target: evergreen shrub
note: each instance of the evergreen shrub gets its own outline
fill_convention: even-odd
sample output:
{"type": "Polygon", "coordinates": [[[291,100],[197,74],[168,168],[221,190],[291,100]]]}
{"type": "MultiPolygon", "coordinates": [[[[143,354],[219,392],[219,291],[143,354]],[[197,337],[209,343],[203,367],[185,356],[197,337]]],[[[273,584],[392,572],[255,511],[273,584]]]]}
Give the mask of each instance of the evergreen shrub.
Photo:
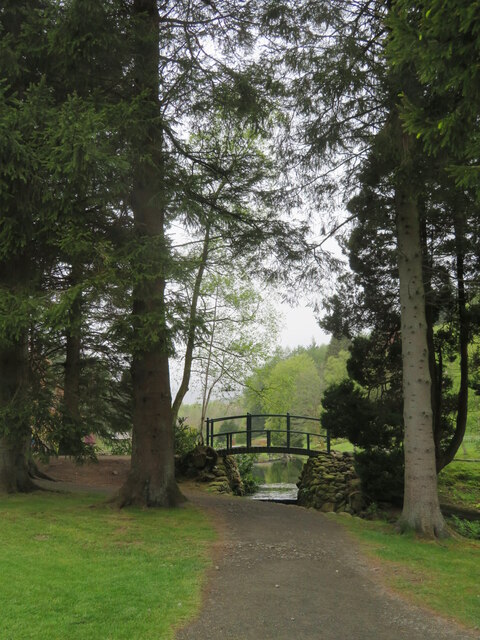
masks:
{"type": "Polygon", "coordinates": [[[323,400],[322,426],[329,429],[332,438],[346,438],[359,449],[355,454],[355,465],[356,471],[362,482],[362,489],[366,499],[377,503],[390,502],[394,504],[401,503],[403,496],[403,483],[404,471],[402,437],[402,421],[396,396],[386,396],[373,400],[357,385],[351,380],[345,380],[338,384],[332,385],[326,389],[323,400]]]}
{"type": "Polygon", "coordinates": [[[182,456],[188,453],[194,449],[200,441],[200,435],[198,430],[188,425],[185,417],[179,417],[175,425],[174,432],[175,455],[182,456]]]}
{"type": "Polygon", "coordinates": [[[375,502],[386,502],[394,504],[401,504],[403,499],[403,479],[404,473],[403,450],[399,448],[388,450],[377,448],[373,448],[362,451],[356,451],[355,456],[355,469],[362,482],[362,488],[366,498],[375,502]]]}
{"type": "Polygon", "coordinates": [[[242,481],[244,485],[245,495],[251,495],[256,492],[260,483],[258,479],[253,474],[253,469],[254,465],[257,460],[257,456],[254,454],[243,454],[236,456],[236,460],[242,481]]]}

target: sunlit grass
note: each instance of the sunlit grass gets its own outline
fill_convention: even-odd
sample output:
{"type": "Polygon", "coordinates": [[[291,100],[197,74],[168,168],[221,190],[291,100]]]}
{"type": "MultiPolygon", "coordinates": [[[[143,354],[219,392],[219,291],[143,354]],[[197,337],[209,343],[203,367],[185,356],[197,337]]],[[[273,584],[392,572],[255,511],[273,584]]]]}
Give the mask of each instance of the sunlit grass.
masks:
{"type": "Polygon", "coordinates": [[[119,511],[103,504],[98,496],[36,494],[30,496],[0,497],[0,600],[1,604],[0,639],[7,640],[142,639],[167,640],[173,638],[173,628],[191,617],[199,607],[201,586],[208,563],[208,548],[215,535],[204,515],[191,507],[174,510],[149,510],[131,509],[119,511]]]}
{"type": "Polygon", "coordinates": [[[460,462],[454,460],[439,473],[439,492],[441,500],[450,503],[466,507],[480,509],[480,463],[472,462],[460,462]]]}
{"type": "Polygon", "coordinates": [[[345,439],[333,439],[331,443],[331,449],[335,451],[342,452],[351,452],[353,453],[355,449],[354,445],[345,439]]]}

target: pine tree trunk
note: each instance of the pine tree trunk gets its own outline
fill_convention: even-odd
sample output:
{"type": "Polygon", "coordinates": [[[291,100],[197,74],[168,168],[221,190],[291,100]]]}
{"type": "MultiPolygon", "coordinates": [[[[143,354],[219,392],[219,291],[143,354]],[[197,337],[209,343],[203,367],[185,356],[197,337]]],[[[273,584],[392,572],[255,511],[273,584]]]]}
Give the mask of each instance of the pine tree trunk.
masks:
{"type": "Polygon", "coordinates": [[[134,143],[137,151],[134,172],[132,203],[135,233],[143,257],[133,294],[133,324],[138,341],[134,348],[132,375],[134,402],[131,471],[118,496],[119,505],[137,504],[152,507],[174,506],[184,500],[175,481],[174,452],[174,439],[169,372],[169,356],[170,346],[166,317],[165,284],[165,271],[168,260],[168,249],[165,236],[165,210],[167,202],[165,191],[163,144],[160,121],[158,68],[159,60],[159,18],[156,0],[135,0],[133,7],[136,33],[136,56],[135,67],[136,89],[143,100],[145,123],[134,143]],[[147,338],[154,317],[156,338],[147,338]]]}
{"type": "Polygon", "coordinates": [[[30,431],[24,405],[22,398],[27,380],[27,341],[21,337],[14,345],[4,348],[0,353],[0,410],[3,414],[3,422],[0,426],[0,492],[4,493],[27,492],[33,490],[35,486],[29,475],[27,458],[25,454],[30,435],[30,431]]]}
{"type": "MultiPolygon", "coordinates": [[[[66,332],[66,344],[64,377],[63,416],[63,432],[59,444],[59,453],[68,455],[79,453],[83,450],[82,439],[80,408],[80,383],[81,349],[82,344],[81,333],[82,309],[82,297],[79,292],[71,305],[69,317],[69,325],[66,332]]],[[[76,286],[80,278],[80,271],[77,266],[72,266],[70,281],[70,286],[76,286]]]]}
{"type": "Polygon", "coordinates": [[[66,338],[66,353],[65,364],[64,387],[64,405],[66,417],[69,422],[77,423],[80,419],[80,373],[81,351],[81,336],[74,332],[68,330],[66,338]]]}
{"type": "Polygon", "coordinates": [[[22,442],[17,439],[13,441],[5,437],[0,437],[0,493],[8,493],[29,492],[35,489],[36,487],[31,478],[29,471],[29,467],[25,453],[26,444],[25,437],[22,442]]]}
{"type": "Polygon", "coordinates": [[[442,425],[443,379],[443,362],[441,349],[436,354],[434,337],[435,307],[432,303],[432,297],[431,276],[433,268],[432,261],[428,254],[427,235],[426,214],[419,216],[424,219],[421,228],[421,237],[423,256],[423,278],[425,297],[425,303],[427,330],[427,339],[429,359],[429,365],[431,380],[431,389],[433,420],[433,427],[435,451],[437,466],[441,451],[440,446],[442,431],[442,425]],[[436,359],[438,354],[438,364],[436,359]]]}
{"type": "Polygon", "coordinates": [[[118,502],[122,506],[133,504],[151,507],[175,506],[184,500],[175,481],[174,448],[168,363],[168,358],[157,349],[152,349],[149,354],[144,353],[135,358],[132,369],[135,407],[134,414],[131,469],[125,485],[121,489],[118,502]]]}
{"type": "Polygon", "coordinates": [[[433,426],[431,382],[429,359],[422,266],[422,251],[419,218],[414,177],[411,168],[411,141],[408,135],[402,133],[398,122],[398,132],[401,156],[401,163],[396,186],[396,215],[398,263],[400,286],[401,322],[405,439],[404,443],[405,465],[405,482],[403,511],[399,523],[400,529],[413,529],[425,537],[437,537],[446,535],[445,523],[439,507],[433,426]]]}

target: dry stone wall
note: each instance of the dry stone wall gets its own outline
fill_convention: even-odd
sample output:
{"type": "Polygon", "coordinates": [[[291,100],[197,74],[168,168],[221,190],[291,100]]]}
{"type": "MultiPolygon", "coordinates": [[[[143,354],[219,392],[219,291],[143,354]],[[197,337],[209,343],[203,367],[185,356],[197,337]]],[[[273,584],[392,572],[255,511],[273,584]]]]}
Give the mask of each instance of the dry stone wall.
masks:
{"type": "Polygon", "coordinates": [[[218,493],[226,493],[238,495],[245,495],[244,486],[238,468],[237,464],[233,456],[224,455],[220,455],[212,448],[208,446],[199,445],[192,451],[176,460],[176,470],[177,476],[196,480],[207,484],[210,491],[218,493]]]}
{"type": "Polygon", "coordinates": [[[334,452],[329,454],[322,452],[318,456],[310,458],[304,466],[298,484],[298,504],[307,507],[312,507],[324,512],[345,512],[353,515],[359,513],[364,509],[365,505],[361,490],[361,483],[355,472],[353,454],[334,452]]]}

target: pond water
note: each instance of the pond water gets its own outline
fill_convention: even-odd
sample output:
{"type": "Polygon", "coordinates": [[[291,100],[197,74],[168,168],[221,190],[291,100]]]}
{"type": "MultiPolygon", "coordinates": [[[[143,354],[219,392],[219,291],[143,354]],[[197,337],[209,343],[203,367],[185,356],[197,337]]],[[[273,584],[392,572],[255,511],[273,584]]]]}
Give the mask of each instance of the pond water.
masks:
{"type": "Polygon", "coordinates": [[[254,500],[273,501],[295,500],[297,499],[298,489],[296,484],[288,483],[272,483],[270,484],[261,484],[256,493],[249,497],[254,500]]]}

